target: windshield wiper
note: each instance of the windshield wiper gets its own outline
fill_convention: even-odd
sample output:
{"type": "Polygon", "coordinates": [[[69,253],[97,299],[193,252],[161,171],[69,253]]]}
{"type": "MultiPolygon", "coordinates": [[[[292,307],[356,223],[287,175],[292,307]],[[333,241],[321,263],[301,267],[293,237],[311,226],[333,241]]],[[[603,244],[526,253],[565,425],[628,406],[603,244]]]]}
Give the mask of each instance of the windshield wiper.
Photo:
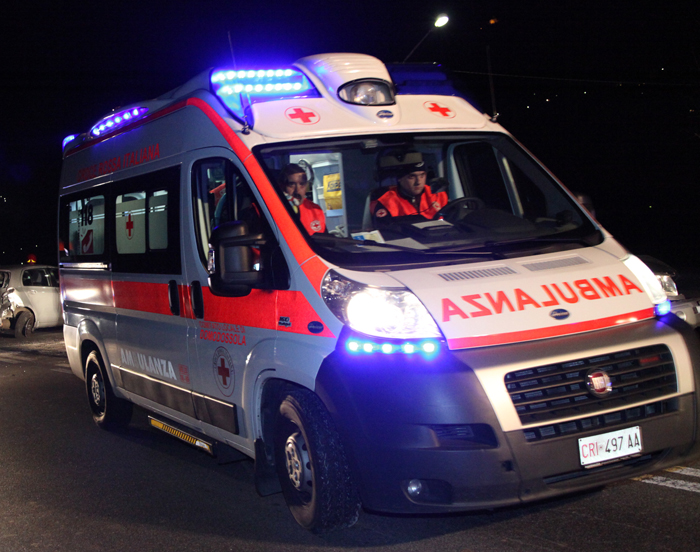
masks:
{"type": "Polygon", "coordinates": [[[329,247],[347,252],[348,248],[343,246],[350,246],[361,249],[378,248],[407,253],[425,255],[446,254],[464,256],[466,252],[469,256],[494,258],[494,253],[489,251],[473,251],[463,248],[427,248],[421,249],[395,244],[370,240],[356,240],[349,238],[342,238],[324,235],[314,234],[313,239],[325,247],[329,247]]]}
{"type": "Polygon", "coordinates": [[[528,243],[569,243],[582,245],[588,247],[599,244],[598,239],[600,235],[598,231],[594,233],[583,237],[545,236],[541,236],[525,238],[520,238],[508,240],[494,241],[487,241],[484,243],[484,247],[498,247],[528,243]]]}

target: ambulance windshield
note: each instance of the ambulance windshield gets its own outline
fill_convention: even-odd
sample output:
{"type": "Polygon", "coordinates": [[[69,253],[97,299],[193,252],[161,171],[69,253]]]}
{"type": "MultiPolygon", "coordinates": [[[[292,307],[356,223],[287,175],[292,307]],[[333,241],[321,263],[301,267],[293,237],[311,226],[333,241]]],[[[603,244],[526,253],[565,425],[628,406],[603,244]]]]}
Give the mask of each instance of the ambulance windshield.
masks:
{"type": "Polygon", "coordinates": [[[339,265],[355,267],[438,261],[445,262],[445,256],[461,260],[510,257],[594,245],[602,242],[602,235],[577,204],[538,163],[506,135],[498,133],[464,134],[398,134],[290,143],[256,148],[255,152],[301,227],[307,232],[310,245],[322,256],[339,265]]]}

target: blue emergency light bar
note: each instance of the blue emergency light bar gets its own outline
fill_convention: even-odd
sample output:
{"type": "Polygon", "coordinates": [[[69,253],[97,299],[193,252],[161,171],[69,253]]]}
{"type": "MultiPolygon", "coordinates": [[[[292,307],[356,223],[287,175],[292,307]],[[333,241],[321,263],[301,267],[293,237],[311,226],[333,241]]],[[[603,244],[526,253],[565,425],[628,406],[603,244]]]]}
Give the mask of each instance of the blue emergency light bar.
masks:
{"type": "Polygon", "coordinates": [[[72,134],[65,137],[62,143],[62,148],[64,151],[67,145],[67,144],[74,140],[79,136],[75,134],[72,134]]]}
{"type": "Polygon", "coordinates": [[[217,69],[212,72],[211,79],[212,90],[221,100],[229,111],[240,120],[252,127],[251,114],[245,112],[249,104],[283,99],[320,97],[319,93],[304,74],[294,69],[283,69],[247,70],[217,69]]]}
{"type": "Polygon", "coordinates": [[[145,107],[133,107],[126,110],[121,111],[106,117],[92,127],[89,133],[91,137],[98,137],[112,131],[125,126],[143,117],[148,113],[149,109],[145,107]]]}
{"type": "Polygon", "coordinates": [[[421,354],[428,357],[432,357],[438,353],[440,348],[438,342],[434,340],[424,340],[417,342],[410,341],[399,343],[383,342],[379,343],[371,340],[354,338],[347,339],[345,346],[348,352],[354,354],[372,354],[381,353],[389,355],[398,353],[410,355],[417,354],[421,354]]]}

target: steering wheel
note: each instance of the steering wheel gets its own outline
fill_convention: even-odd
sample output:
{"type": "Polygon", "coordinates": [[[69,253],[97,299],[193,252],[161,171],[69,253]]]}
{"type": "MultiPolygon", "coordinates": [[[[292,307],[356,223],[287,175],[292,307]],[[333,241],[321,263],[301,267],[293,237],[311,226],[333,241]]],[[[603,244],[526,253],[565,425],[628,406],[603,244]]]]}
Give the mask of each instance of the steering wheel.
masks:
{"type": "Polygon", "coordinates": [[[474,197],[462,197],[450,202],[439,210],[434,219],[442,218],[450,222],[456,222],[462,220],[469,212],[485,208],[485,204],[480,198],[474,197]]]}

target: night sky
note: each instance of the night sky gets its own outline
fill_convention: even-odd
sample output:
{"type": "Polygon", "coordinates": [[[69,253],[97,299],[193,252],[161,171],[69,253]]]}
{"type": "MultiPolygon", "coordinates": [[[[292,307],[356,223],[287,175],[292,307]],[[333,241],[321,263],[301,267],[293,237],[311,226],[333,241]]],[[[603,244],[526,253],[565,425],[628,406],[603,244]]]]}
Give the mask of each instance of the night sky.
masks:
{"type": "Polygon", "coordinates": [[[43,262],[56,264],[56,211],[62,140],[68,134],[84,132],[113,108],[160,95],[210,67],[231,64],[230,32],[238,68],[285,66],[305,55],[338,51],[367,53],[387,62],[401,62],[443,12],[452,18],[446,27],[432,31],[411,57],[411,62],[438,62],[454,71],[454,79],[484,111],[492,113],[487,57],[490,52],[495,102],[500,122],[571,189],[592,195],[600,222],[634,253],[653,255],[679,268],[700,266],[697,242],[700,201],[700,3],[646,2],[625,0],[576,2],[465,1],[243,2],[236,1],[144,2],[14,2],[3,10],[0,27],[2,121],[0,125],[0,264],[24,261],[31,251],[43,262]]]}

